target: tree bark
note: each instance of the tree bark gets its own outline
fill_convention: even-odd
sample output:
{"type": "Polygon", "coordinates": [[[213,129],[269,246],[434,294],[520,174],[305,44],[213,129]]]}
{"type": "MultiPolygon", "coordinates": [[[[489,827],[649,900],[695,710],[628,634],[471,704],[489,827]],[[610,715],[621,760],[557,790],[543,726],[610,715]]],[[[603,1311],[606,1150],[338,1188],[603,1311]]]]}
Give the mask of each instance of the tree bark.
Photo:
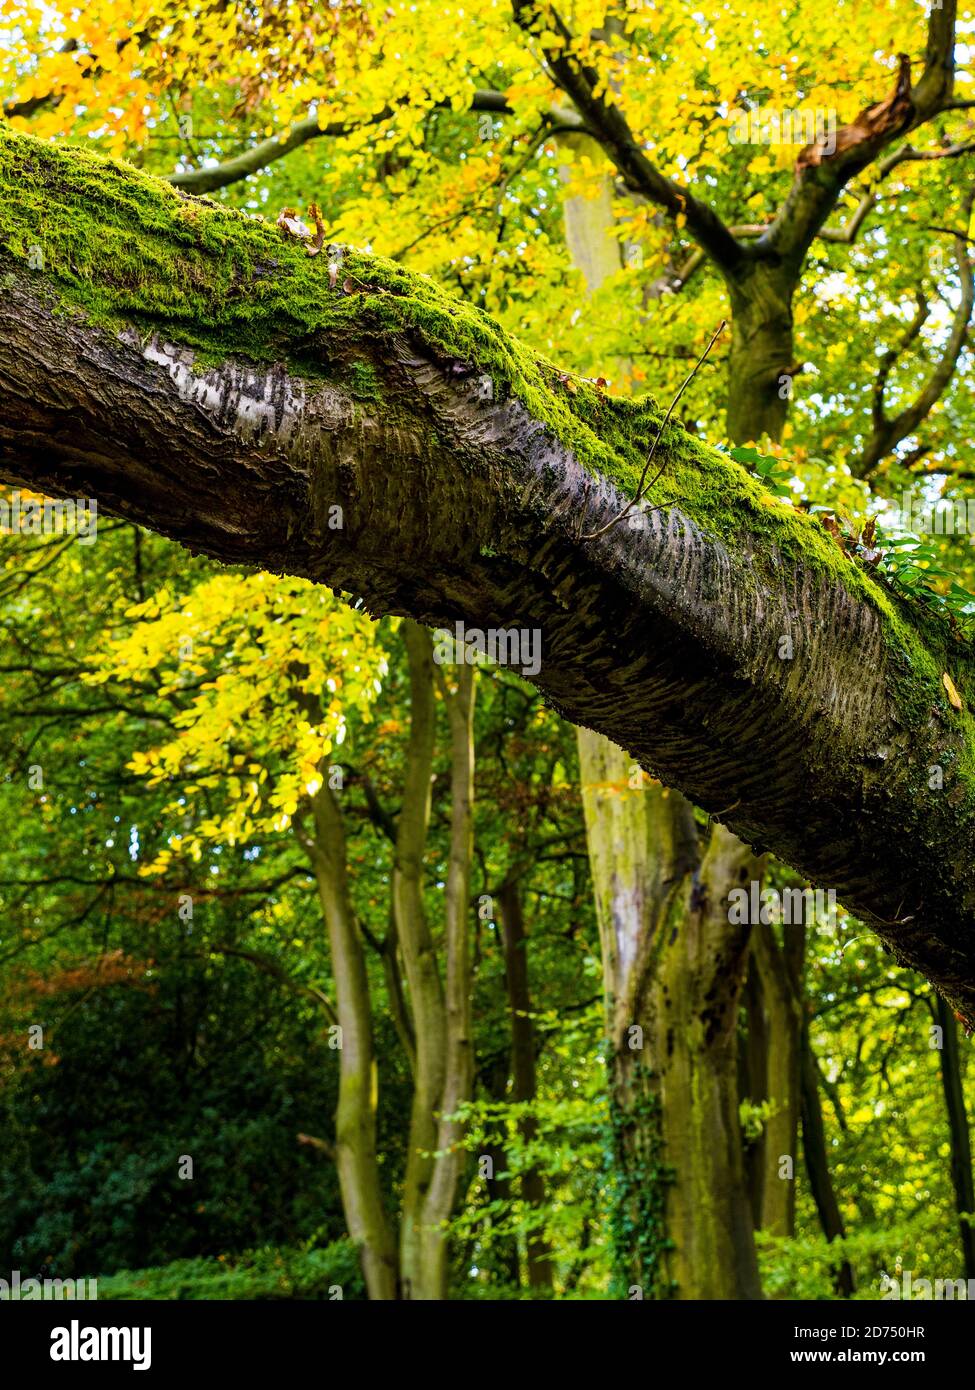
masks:
{"type": "Polygon", "coordinates": [[[0,477],[60,496],[79,494],[219,559],[302,574],[358,595],[372,613],[405,612],[433,626],[460,617],[490,627],[530,626],[543,634],[543,661],[532,677],[563,716],[602,732],[753,845],[773,852],[877,929],[899,961],[925,973],[970,1019],[975,1018],[975,779],[970,715],[950,705],[942,674],[969,700],[975,687],[973,658],[941,628],[908,610],[843,556],[816,522],[772,501],[744,471],[668,424],[654,461],[665,469],[642,533],[614,523],[634,491],[659,413],[562,378],[489,321],[417,277],[347,249],[315,260],[265,223],[179,195],[134,170],[4,131],[0,139],[0,275],[0,477]],[[782,637],[792,639],[797,659],[781,659],[782,637]],[[943,785],[929,791],[930,767],[943,769],[943,785]]]}
{"type": "Polygon", "coordinates": [[[461,1124],[452,1117],[472,1093],[473,1067],[470,1008],[469,893],[472,846],[474,757],[473,746],[474,668],[459,667],[457,693],[445,692],[451,729],[451,834],[446,896],[444,943],[446,985],[441,977],[437,950],[423,903],[423,866],[429,820],[435,726],[433,645],[429,633],[409,621],[402,626],[410,670],[411,717],[403,801],[398,823],[393,880],[394,912],[408,986],[416,1043],[416,1062],[403,1199],[400,1250],[403,1294],[407,1299],[440,1300],[448,1295],[447,1247],[444,1226],[452,1211],[465,1156],[461,1124]]]}
{"type": "Polygon", "coordinates": [[[398,1262],[392,1229],[384,1205],[376,1151],[376,1119],[377,1085],[368,982],[363,947],[353,916],[348,891],[345,839],[341,816],[332,791],[324,784],[313,800],[314,834],[304,841],[312,863],[328,931],[341,1041],[339,1052],[339,1093],[335,1121],[335,1149],[343,1206],[350,1237],[358,1249],[370,1300],[388,1300],[398,1298],[398,1262]]]}
{"type": "Polygon", "coordinates": [[[611,1072],[613,1131],[621,1190],[614,1222],[625,1291],[638,1287],[643,1297],[758,1298],[760,1293],[739,1127],[735,1033],[749,928],[729,923],[728,890],[749,881],[759,867],[750,852],[720,826],[714,826],[701,863],[693,810],[681,796],[657,786],[631,787],[633,763],[606,739],[581,730],[579,739],[585,813],[601,940],[611,1072]]]}
{"type": "MultiPolygon", "coordinates": [[[[809,1035],[808,1020],[804,1019],[801,1040],[800,1070],[801,1088],[802,1139],[806,1168],[822,1229],[828,1241],[845,1237],[845,1228],[831,1178],[819,1090],[818,1070],[809,1035]]],[[[835,1289],[844,1297],[851,1297],[855,1287],[853,1271],[848,1260],[844,1260],[835,1274],[835,1289]]]]}
{"type": "Polygon", "coordinates": [[[473,726],[475,669],[466,665],[457,669],[457,690],[448,693],[441,682],[447,704],[451,738],[451,830],[446,892],[444,941],[445,973],[444,1081],[437,1108],[436,1157],[421,1213],[422,1274],[412,1296],[433,1299],[446,1298],[448,1290],[446,1222],[452,1214],[467,1156],[463,1143],[464,1125],[456,1113],[472,1096],[474,1069],[471,1004],[472,986],[470,956],[470,889],[473,846],[474,766],[473,726]]]}
{"type": "Polygon", "coordinates": [[[423,1267],[423,1208],[432,1179],[437,1127],[436,1112],[442,1098],[446,1068],[446,1023],[444,999],[436,952],[423,904],[423,860],[429,821],[435,729],[432,647],[428,634],[410,622],[403,627],[410,672],[410,727],[407,750],[402,805],[397,826],[392,892],[397,935],[401,947],[416,1041],[416,1062],[403,1193],[400,1246],[404,1298],[426,1297],[423,1267]]]}
{"type": "Polygon", "coordinates": [[[941,997],[935,999],[937,1020],[942,1030],[942,1046],[938,1054],[949,1124],[951,1155],[951,1172],[966,1278],[975,1280],[975,1186],[973,1178],[970,1132],[962,1078],[962,1066],[958,1038],[958,1025],[950,1008],[941,997]]]}
{"type": "MultiPolygon", "coordinates": [[[[507,879],[498,891],[498,901],[504,947],[507,995],[511,1022],[511,1059],[512,1099],[516,1104],[534,1101],[536,1093],[535,1031],[531,1015],[531,999],[528,974],[527,939],[521,895],[517,879],[507,879]]],[[[526,1244],[526,1270],[529,1287],[536,1290],[553,1288],[553,1272],[550,1246],[542,1234],[529,1234],[526,1244]]],[[[545,1192],[544,1178],[538,1168],[530,1166],[520,1176],[520,1194],[526,1206],[536,1212],[544,1206],[545,1192]]],[[[521,1140],[528,1146],[534,1140],[537,1130],[536,1121],[528,1115],[519,1124],[521,1140]]]]}
{"type": "Polygon", "coordinates": [[[732,339],[728,372],[727,428],[729,437],[738,444],[768,437],[775,442],[781,438],[792,394],[793,360],[793,299],[797,282],[779,266],[772,267],[764,262],[754,262],[728,282],[732,308],[732,339]]]}
{"type": "MultiPolygon", "coordinates": [[[[765,1077],[764,1098],[772,1103],[772,1111],[763,1128],[763,1173],[759,1222],[761,1228],[774,1236],[791,1237],[795,1232],[795,1188],[798,1160],[800,1041],[802,1023],[800,981],[793,973],[787,953],[777,942],[772,926],[760,923],[753,926],[752,946],[761,987],[761,1001],[766,1013],[765,1032],[765,1077]]],[[[785,931],[801,931],[802,927],[786,927],[785,931]]]]}

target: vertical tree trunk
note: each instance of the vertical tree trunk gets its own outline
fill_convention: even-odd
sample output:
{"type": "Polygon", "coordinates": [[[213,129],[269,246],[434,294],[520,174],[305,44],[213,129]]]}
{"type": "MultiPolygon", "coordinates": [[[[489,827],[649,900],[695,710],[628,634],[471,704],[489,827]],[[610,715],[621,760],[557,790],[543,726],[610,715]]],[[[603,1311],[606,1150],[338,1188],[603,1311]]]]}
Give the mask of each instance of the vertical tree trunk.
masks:
{"type": "Polygon", "coordinates": [[[702,862],[692,809],[681,796],[654,785],[631,786],[631,764],[625,754],[603,737],[580,729],[579,742],[588,841],[602,946],[610,1055],[614,1141],[620,1168],[615,1234],[621,1249],[625,1287],[639,1289],[643,1297],[758,1298],[760,1291],[738,1121],[736,1025],[750,928],[729,923],[728,892],[757,876],[760,866],[751,852],[720,826],[714,826],[702,862]]]}
{"type": "MultiPolygon", "coordinates": [[[[791,951],[780,949],[770,926],[755,927],[753,945],[755,968],[749,999],[749,1027],[758,1026],[761,1037],[749,1040],[749,1094],[772,1102],[774,1108],[749,1159],[750,1187],[757,1226],[777,1236],[793,1236],[795,1224],[795,1171],[798,1147],[801,1009],[801,941],[799,953],[800,972],[796,978],[791,951]]],[[[751,263],[737,283],[729,283],[732,312],[732,343],[729,361],[727,427],[729,436],[737,445],[766,437],[774,442],[780,440],[793,390],[793,315],[794,277],[784,267],[751,263]]]]}
{"type": "Polygon", "coordinates": [[[423,903],[423,861],[429,820],[435,726],[434,686],[432,644],[426,630],[409,620],[401,626],[409,661],[411,710],[402,806],[397,827],[392,890],[397,932],[402,952],[416,1039],[416,1063],[402,1204],[400,1256],[403,1295],[406,1299],[427,1297],[428,1284],[423,1272],[423,1209],[432,1179],[437,1139],[436,1113],[442,1100],[446,1070],[446,1010],[435,950],[423,903]]]}
{"type": "Polygon", "coordinates": [[[447,1240],[445,1225],[453,1210],[460,1178],[468,1158],[463,1143],[464,1123],[455,1117],[458,1110],[471,1097],[474,1071],[471,1007],[470,930],[470,889],[473,848],[474,752],[473,740],[474,669],[465,665],[457,669],[457,692],[449,693],[441,680],[449,717],[451,740],[451,835],[447,878],[444,944],[446,969],[443,1089],[437,1107],[436,1156],[421,1213],[420,1262],[411,1296],[436,1300],[447,1296],[447,1240]]]}
{"type": "MultiPolygon", "coordinates": [[[[508,1002],[511,1019],[511,1056],[512,1098],[517,1104],[534,1100],[536,1092],[535,1040],[532,1020],[527,958],[527,940],[521,896],[517,880],[509,879],[499,888],[498,897],[504,947],[508,1002]]],[[[526,1266],[529,1286],[533,1289],[552,1289],[553,1277],[550,1248],[544,1237],[536,1233],[528,1236],[526,1266]]],[[[543,1175],[533,1166],[521,1174],[520,1189],[522,1199],[529,1209],[536,1211],[543,1207],[545,1192],[543,1175]]],[[[537,1127],[532,1117],[525,1117],[520,1124],[521,1137],[527,1146],[534,1139],[537,1127]]]]}
{"type": "Polygon", "coordinates": [[[727,427],[730,438],[737,443],[759,440],[766,434],[772,441],[779,441],[787,416],[792,392],[793,352],[793,318],[792,301],[795,289],[793,277],[781,267],[752,262],[738,281],[729,283],[732,312],[732,341],[729,361],[727,427]]]}
{"type": "MultiPolygon", "coordinates": [[[[792,1237],[795,1231],[795,1174],[798,1156],[800,1041],[802,1020],[799,990],[801,977],[796,980],[785,950],[780,947],[770,924],[753,925],[752,944],[764,1013],[765,1079],[764,1098],[771,1103],[772,1110],[763,1128],[761,1200],[758,1225],[772,1235],[792,1237]]],[[[785,927],[787,932],[802,932],[801,926],[785,927]]]]}
{"type": "MultiPolygon", "coordinates": [[[[802,1138],[806,1167],[821,1226],[828,1241],[844,1237],[845,1229],[831,1179],[819,1091],[817,1067],[809,1036],[808,1021],[804,1019],[800,1043],[802,1138]]],[[[842,1297],[851,1297],[855,1287],[853,1271],[848,1261],[844,1260],[837,1272],[835,1279],[836,1290],[842,1297]]]]}
{"type": "MultiPolygon", "coordinates": [[[[618,1219],[628,1247],[629,1283],[655,1297],[674,1287],[683,1298],[761,1296],[739,1135],[735,1040],[736,1011],[747,962],[747,935],[727,922],[727,894],[740,871],[754,867],[754,857],[720,826],[714,829],[707,859],[711,900],[693,878],[699,853],[692,809],[679,795],[654,786],[631,792],[629,758],[599,735],[578,731],[588,840],[602,943],[608,1029],[612,1047],[611,1104],[623,1188],[618,1219]],[[634,1027],[642,1031],[641,1048],[632,1047],[634,1027]],[[710,974],[719,961],[725,976],[710,974]]],[[[567,244],[591,292],[622,267],[621,246],[614,234],[610,177],[595,198],[566,198],[564,208],[567,244]]],[[[563,145],[600,163],[604,157],[587,136],[564,137],[563,145]]],[[[625,375],[626,363],[616,363],[615,376],[625,375]]]]}
{"type": "Polygon", "coordinates": [[[966,1279],[975,1279],[975,1228],[970,1220],[965,1220],[963,1213],[975,1218],[975,1191],[973,1179],[970,1133],[962,1080],[961,1061],[958,1040],[958,1025],[951,1008],[940,994],[935,994],[937,1019],[942,1031],[942,1046],[939,1052],[940,1069],[948,1116],[951,1152],[951,1172],[959,1223],[966,1279]]]}
{"type": "Polygon", "coordinates": [[[312,863],[329,937],[341,1044],[339,1052],[339,1092],[335,1123],[337,1165],[344,1212],[350,1236],[359,1251],[369,1299],[395,1299],[398,1295],[398,1264],[393,1232],[385,1210],[376,1152],[377,1079],[372,1037],[370,1000],[363,946],[353,917],[348,892],[345,838],[341,814],[332,791],[324,784],[313,800],[314,835],[303,841],[312,863]]]}

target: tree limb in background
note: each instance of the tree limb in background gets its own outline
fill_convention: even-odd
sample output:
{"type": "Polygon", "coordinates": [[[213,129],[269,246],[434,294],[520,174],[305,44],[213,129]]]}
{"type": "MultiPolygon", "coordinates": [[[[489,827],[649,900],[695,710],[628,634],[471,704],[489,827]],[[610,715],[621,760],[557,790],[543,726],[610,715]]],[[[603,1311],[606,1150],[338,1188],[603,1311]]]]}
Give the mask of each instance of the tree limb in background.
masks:
{"type": "MultiPolygon", "coordinates": [[[[919,290],[918,309],[901,342],[883,355],[873,389],[872,412],[872,431],[859,457],[850,464],[855,476],[869,478],[883,460],[890,455],[899,443],[915,432],[939,400],[951,380],[966,342],[975,299],[975,274],[962,237],[955,236],[955,248],[960,286],[960,295],[944,350],[915,399],[893,417],[887,415],[883,399],[890,374],[899,359],[917,339],[929,314],[929,306],[919,290]]],[[[965,204],[966,219],[972,205],[972,195],[965,204]]]]}

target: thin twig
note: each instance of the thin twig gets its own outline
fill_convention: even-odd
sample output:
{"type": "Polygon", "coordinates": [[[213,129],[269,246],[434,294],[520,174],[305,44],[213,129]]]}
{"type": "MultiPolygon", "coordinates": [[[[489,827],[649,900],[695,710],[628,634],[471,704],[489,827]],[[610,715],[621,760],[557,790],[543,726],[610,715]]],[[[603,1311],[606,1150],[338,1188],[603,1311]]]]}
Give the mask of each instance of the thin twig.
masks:
{"type": "Polygon", "coordinates": [[[591,540],[601,536],[626,517],[630,512],[652,488],[662,475],[667,463],[666,458],[648,485],[644,486],[654,454],[674,410],[682,395],[701,367],[708,356],[715,342],[728,324],[723,318],[712,336],[706,348],[672,400],[648,454],[635,495],[621,512],[602,527],[594,532],[583,535],[580,539],[591,540]]]}

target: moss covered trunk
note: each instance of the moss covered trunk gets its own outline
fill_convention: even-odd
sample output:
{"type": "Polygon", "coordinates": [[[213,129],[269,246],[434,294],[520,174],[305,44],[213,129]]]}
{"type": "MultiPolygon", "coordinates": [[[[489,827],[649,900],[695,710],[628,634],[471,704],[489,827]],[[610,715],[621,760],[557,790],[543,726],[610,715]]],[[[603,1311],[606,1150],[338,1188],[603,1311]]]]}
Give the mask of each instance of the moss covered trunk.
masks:
{"type": "Polygon", "coordinates": [[[399,267],[342,247],[313,258],[268,223],[181,195],[134,169],[2,131],[0,148],[0,477],[56,495],[95,497],[100,506],[223,560],[309,576],[360,598],[370,613],[408,613],[423,622],[539,632],[541,660],[518,663],[566,718],[600,731],[749,842],[772,851],[875,928],[901,962],[927,974],[970,1019],[975,1015],[975,670],[971,652],[844,557],[817,521],[774,499],[739,466],[669,423],[655,454],[667,481],[666,502],[637,533],[615,522],[634,491],[662,414],[654,402],[618,400],[529,352],[488,318],[399,267]],[[956,709],[941,678],[947,673],[962,697],[956,709]]]}
{"type": "MultiPolygon", "coordinates": [[[[615,1145],[620,1169],[617,1242],[630,1279],[649,1296],[673,1291],[684,1298],[755,1296],[757,1276],[738,1134],[734,1033],[705,1043],[687,1013],[676,1026],[673,1015],[702,1003],[694,957],[720,957],[729,931],[726,913],[705,911],[695,888],[698,852],[693,812],[679,794],[646,784],[633,762],[607,739],[580,730],[579,741],[591,866],[602,930],[609,1032],[614,1044],[610,1082],[615,1145]],[[715,939],[703,944],[701,932],[715,939]]],[[[591,292],[621,269],[621,246],[614,227],[612,178],[606,174],[599,195],[565,199],[566,240],[591,292]]],[[[569,136],[561,143],[598,165],[601,155],[587,136],[569,136]]],[[[734,1001],[741,981],[733,976],[723,986],[734,1001]]],[[[627,375],[627,363],[607,367],[617,381],[627,375]]],[[[737,880],[716,887],[724,901],[737,880]]],[[[736,961],[744,969],[744,951],[736,961]]]]}
{"type": "MultiPolygon", "coordinates": [[[[764,1101],[768,1107],[761,1134],[750,1157],[750,1185],[755,1225],[776,1236],[793,1236],[795,1221],[795,1175],[798,1149],[801,1004],[801,937],[796,976],[794,941],[780,947],[770,926],[753,922],[752,949],[754,960],[749,1002],[749,1027],[758,1029],[759,1038],[749,1038],[750,1099],[764,1101]]],[[[728,283],[733,313],[731,354],[729,358],[727,426],[729,437],[738,444],[765,439],[780,441],[793,392],[793,302],[797,280],[784,265],[748,262],[728,283]]]]}
{"type": "Polygon", "coordinates": [[[785,268],[765,262],[746,262],[738,276],[729,280],[732,315],[732,339],[728,370],[727,426],[729,437],[738,444],[767,437],[779,441],[788,413],[796,364],[793,359],[793,298],[797,281],[785,268]]]}
{"type": "Polygon", "coordinates": [[[692,808],[680,795],[644,781],[632,761],[606,739],[582,730],[579,739],[587,830],[603,956],[613,1141],[620,1168],[613,1229],[622,1294],[641,1297],[756,1298],[760,1293],[738,1118],[736,1022],[749,929],[729,922],[728,893],[751,879],[759,867],[750,852],[720,826],[713,826],[703,854],[692,808]]]}

